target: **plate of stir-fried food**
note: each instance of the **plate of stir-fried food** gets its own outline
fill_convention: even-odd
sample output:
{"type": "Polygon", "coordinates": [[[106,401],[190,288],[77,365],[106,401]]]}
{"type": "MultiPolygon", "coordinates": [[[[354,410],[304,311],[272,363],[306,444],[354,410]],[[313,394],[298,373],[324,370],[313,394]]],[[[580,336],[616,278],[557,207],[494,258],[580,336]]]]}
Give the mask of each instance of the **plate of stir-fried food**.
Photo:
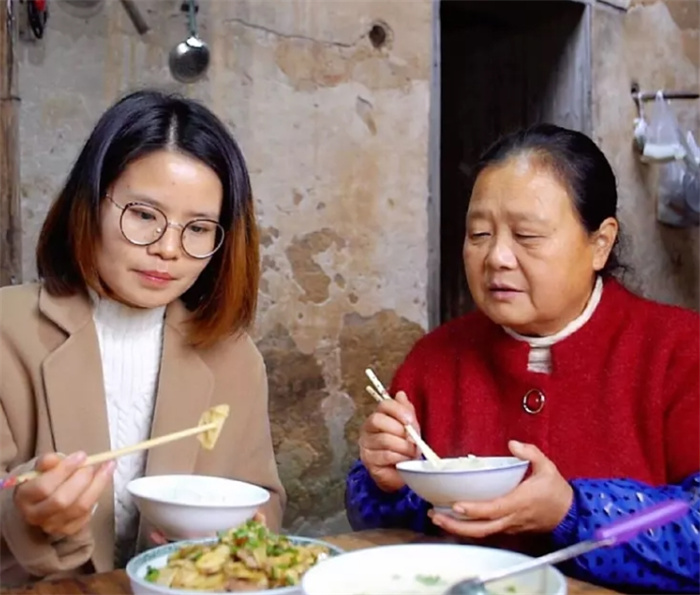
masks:
{"type": "Polygon", "coordinates": [[[269,595],[286,595],[300,591],[301,578],[308,569],[324,559],[342,553],[340,549],[328,543],[308,538],[279,535],[272,532],[259,522],[251,520],[239,527],[220,533],[217,538],[193,540],[173,543],[146,551],[129,562],[127,570],[135,595],[165,594],[253,592],[269,595]]]}

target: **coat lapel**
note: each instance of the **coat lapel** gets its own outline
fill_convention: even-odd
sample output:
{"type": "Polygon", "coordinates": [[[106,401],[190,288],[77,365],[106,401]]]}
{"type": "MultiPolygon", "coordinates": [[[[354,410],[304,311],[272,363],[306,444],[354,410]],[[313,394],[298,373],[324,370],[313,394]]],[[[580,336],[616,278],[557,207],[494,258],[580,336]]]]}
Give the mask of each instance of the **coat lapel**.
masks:
{"type": "MultiPolygon", "coordinates": [[[[196,352],[187,344],[184,332],[187,313],[183,305],[178,301],[168,307],[164,329],[163,350],[156,403],[151,432],[153,438],[198,425],[201,416],[210,406],[214,385],[213,375],[210,369],[196,352]]],[[[155,448],[148,452],[146,475],[191,473],[194,469],[198,452],[201,447],[196,437],[190,437],[155,448]]]]}
{"type": "MultiPolygon", "coordinates": [[[[106,408],[102,368],[97,336],[92,320],[90,303],[86,296],[54,297],[42,290],[39,303],[41,311],[68,333],[67,339],[45,359],[41,365],[55,449],[65,455],[83,449],[88,455],[110,450],[110,439],[106,408]]],[[[109,545],[114,543],[114,515],[113,488],[112,483],[103,493],[93,519],[93,530],[97,536],[94,561],[97,571],[111,569],[113,552],[109,545]]]]}
{"type": "MultiPolygon", "coordinates": [[[[164,328],[163,349],[155,409],[151,429],[152,438],[189,428],[197,425],[203,412],[210,406],[214,385],[213,375],[210,369],[187,343],[185,334],[187,313],[183,305],[178,301],[168,306],[164,328]]],[[[194,471],[198,452],[201,447],[196,437],[190,437],[148,450],[145,475],[150,476],[172,474],[190,474],[194,471]]],[[[153,547],[149,534],[151,528],[142,516],[140,520],[137,551],[153,547]]]]}
{"type": "MultiPolygon", "coordinates": [[[[42,370],[56,451],[68,454],[79,449],[91,454],[110,450],[110,442],[101,359],[97,335],[92,319],[92,308],[88,296],[55,297],[41,290],[39,305],[41,312],[67,333],[67,339],[45,359],[42,370]]],[[[212,371],[196,352],[187,344],[185,333],[188,313],[179,301],[170,305],[167,310],[157,396],[150,436],[156,437],[197,425],[202,414],[210,405],[214,387],[212,371]]],[[[146,475],[192,473],[201,444],[193,437],[155,448],[147,453],[146,475]]],[[[96,537],[93,561],[96,571],[103,572],[113,568],[114,520],[113,483],[100,497],[93,521],[93,533],[96,537]]]]}

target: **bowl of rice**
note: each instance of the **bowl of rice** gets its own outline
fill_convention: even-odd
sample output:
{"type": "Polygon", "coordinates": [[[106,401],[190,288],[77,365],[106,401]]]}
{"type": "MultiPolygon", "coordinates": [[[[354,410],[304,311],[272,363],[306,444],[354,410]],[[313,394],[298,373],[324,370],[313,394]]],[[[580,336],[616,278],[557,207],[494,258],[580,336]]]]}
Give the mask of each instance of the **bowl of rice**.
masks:
{"type": "Polygon", "coordinates": [[[486,501],[506,495],[522,481],[529,467],[529,462],[511,456],[489,457],[479,457],[470,456],[464,457],[441,459],[441,463],[438,467],[425,460],[415,460],[400,462],[395,466],[408,487],[425,500],[431,503],[437,511],[457,516],[452,510],[454,503],[462,501],[486,501]]]}
{"type": "Polygon", "coordinates": [[[164,475],[143,477],[130,481],[126,488],[133,498],[142,516],[168,540],[173,541],[216,536],[218,532],[236,527],[253,518],[259,507],[268,502],[270,495],[266,489],[246,482],[221,477],[201,475],[186,475],[164,475]]]}

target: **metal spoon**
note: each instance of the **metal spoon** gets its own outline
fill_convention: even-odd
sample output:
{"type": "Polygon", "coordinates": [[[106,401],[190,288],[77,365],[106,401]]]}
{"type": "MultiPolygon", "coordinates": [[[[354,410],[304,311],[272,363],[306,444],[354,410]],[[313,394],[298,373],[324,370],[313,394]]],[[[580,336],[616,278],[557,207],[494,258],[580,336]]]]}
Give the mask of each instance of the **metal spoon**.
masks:
{"type": "Polygon", "coordinates": [[[171,51],[169,57],[169,66],[172,76],[177,80],[184,83],[192,83],[199,79],[207,70],[210,59],[210,52],[207,44],[198,37],[197,32],[195,10],[196,12],[195,0],[188,0],[188,15],[189,37],[175,46],[171,51]]]}
{"type": "Polygon", "coordinates": [[[676,520],[684,516],[690,510],[687,502],[680,500],[671,500],[647,508],[622,518],[596,530],[590,540],[584,541],[535,559],[507,568],[461,581],[453,585],[446,591],[444,595],[487,595],[485,584],[494,581],[539,568],[546,565],[558,563],[602,547],[608,547],[620,544],[630,540],[641,532],[676,520]]]}

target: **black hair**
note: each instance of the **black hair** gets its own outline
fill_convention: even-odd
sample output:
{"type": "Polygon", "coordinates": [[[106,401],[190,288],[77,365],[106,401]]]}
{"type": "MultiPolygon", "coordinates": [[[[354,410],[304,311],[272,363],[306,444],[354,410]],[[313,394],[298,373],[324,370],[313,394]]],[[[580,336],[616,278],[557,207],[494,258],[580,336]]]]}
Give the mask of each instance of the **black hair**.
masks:
{"type": "MultiPolygon", "coordinates": [[[[617,218],[617,207],[618,199],[616,179],[612,167],[599,147],[586,134],[543,122],[502,137],[485,151],[472,173],[474,182],[482,171],[491,166],[500,164],[518,155],[530,153],[552,171],[567,188],[580,221],[589,234],[595,233],[606,218],[617,218]]],[[[626,268],[621,262],[619,256],[619,234],[601,274],[605,276],[623,272],[626,268]]]]}
{"type": "Polygon", "coordinates": [[[215,172],[224,190],[219,222],[225,231],[223,243],[192,286],[181,298],[187,308],[195,313],[193,337],[196,343],[205,344],[249,325],[254,317],[259,277],[258,231],[256,226],[251,186],[245,160],[236,142],[218,117],[204,106],[190,99],[153,90],[140,90],[127,95],[110,107],[100,118],[87,140],[69,174],[65,184],[49,211],[41,232],[36,252],[38,273],[48,291],[56,295],[70,295],[91,287],[102,294],[110,294],[98,275],[95,253],[100,234],[100,206],[110,187],[133,161],[159,150],[179,151],[205,164],[215,172]]]}

